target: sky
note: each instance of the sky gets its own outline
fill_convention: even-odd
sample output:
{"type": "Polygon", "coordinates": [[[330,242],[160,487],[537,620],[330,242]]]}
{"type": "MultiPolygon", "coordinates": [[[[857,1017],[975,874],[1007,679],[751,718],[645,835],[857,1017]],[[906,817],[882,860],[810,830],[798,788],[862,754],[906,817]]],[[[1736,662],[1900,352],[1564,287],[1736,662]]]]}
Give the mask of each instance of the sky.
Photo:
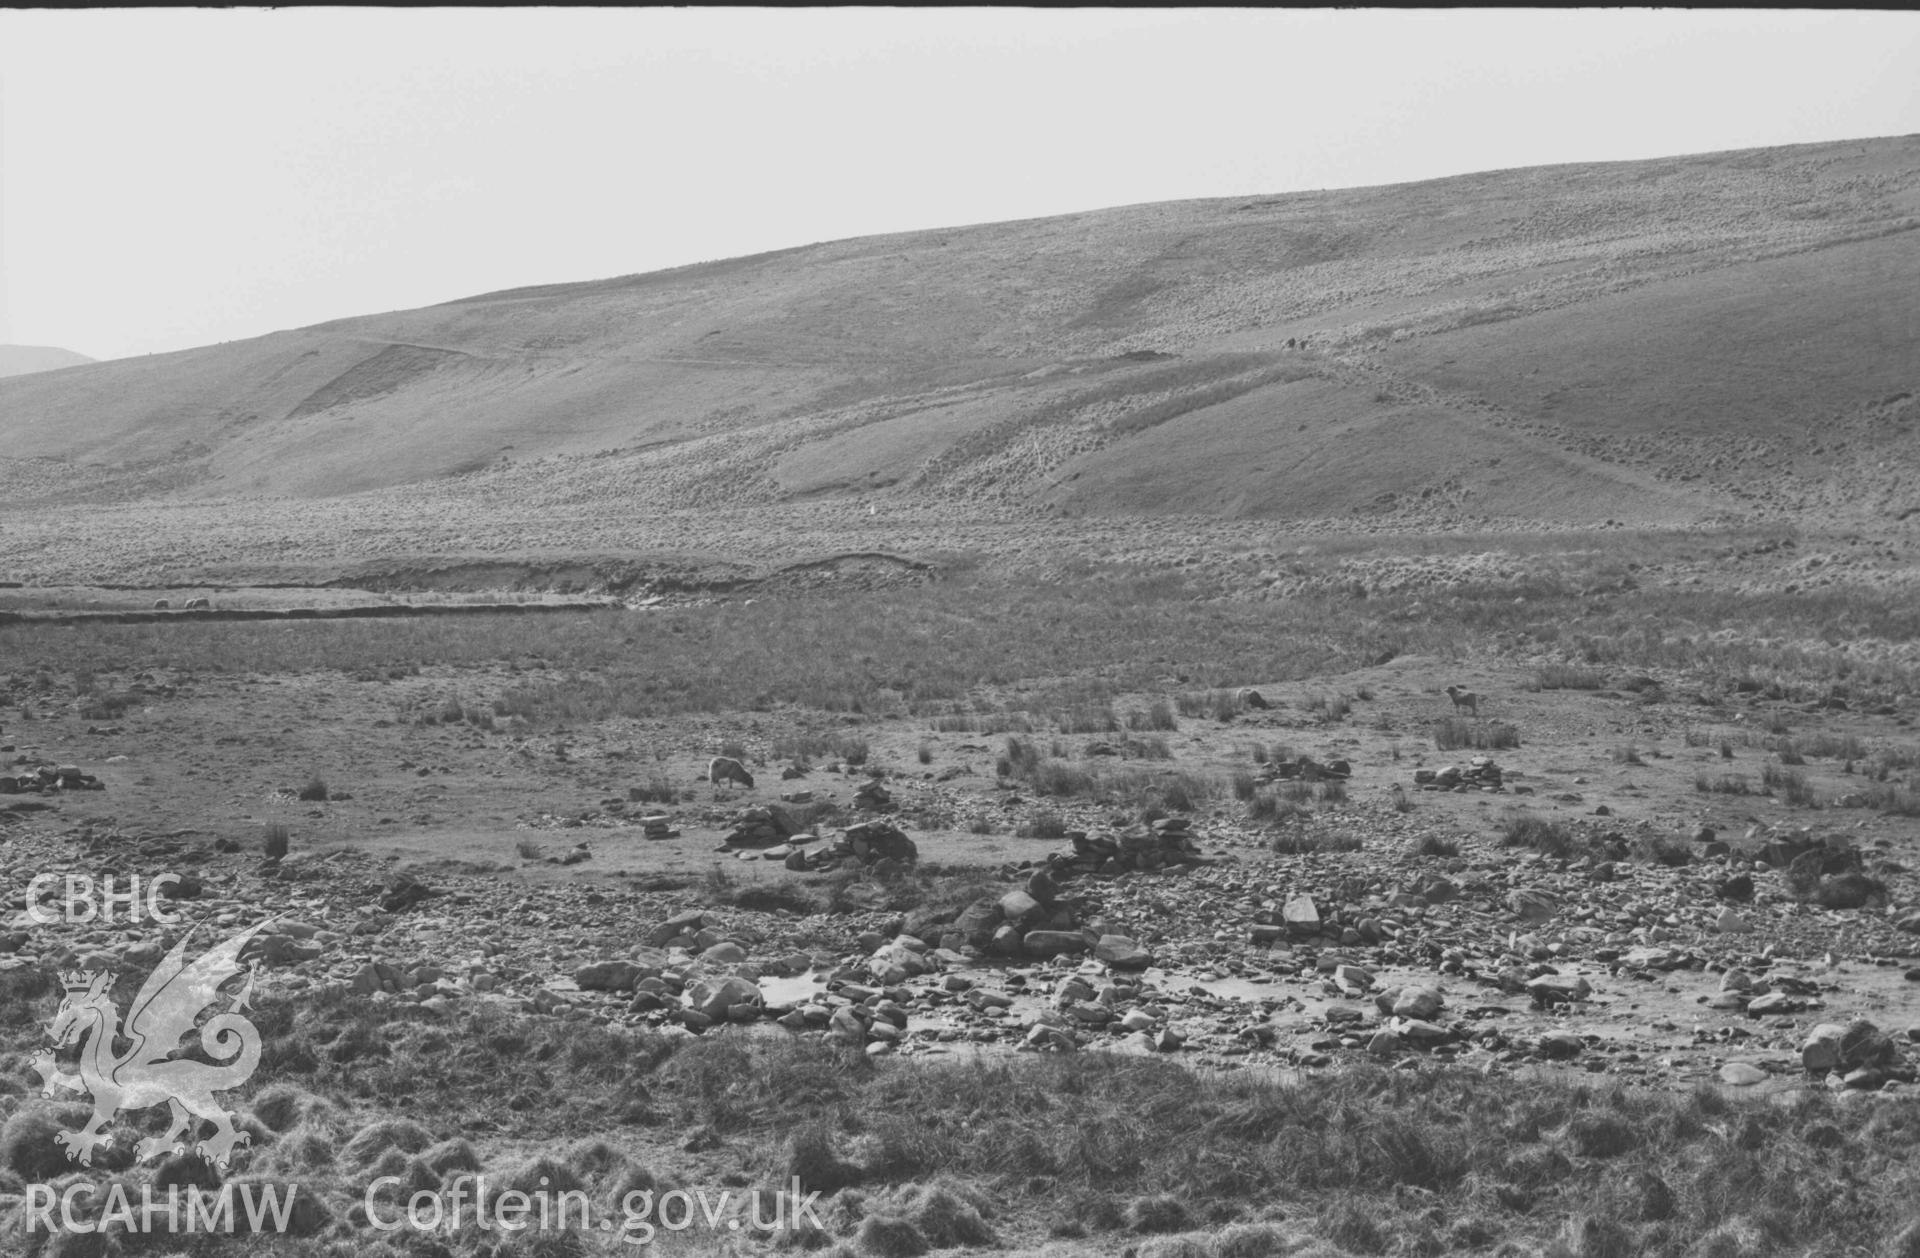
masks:
{"type": "Polygon", "coordinates": [[[1548,163],[1626,160],[1759,146],[1920,133],[1920,14],[1906,12],[1615,10],[318,9],[0,10],[0,343],[58,346],[102,359],[168,351],[522,285],[596,279],[838,238],[1042,216],[1140,202],[1375,185],[1548,163]]]}

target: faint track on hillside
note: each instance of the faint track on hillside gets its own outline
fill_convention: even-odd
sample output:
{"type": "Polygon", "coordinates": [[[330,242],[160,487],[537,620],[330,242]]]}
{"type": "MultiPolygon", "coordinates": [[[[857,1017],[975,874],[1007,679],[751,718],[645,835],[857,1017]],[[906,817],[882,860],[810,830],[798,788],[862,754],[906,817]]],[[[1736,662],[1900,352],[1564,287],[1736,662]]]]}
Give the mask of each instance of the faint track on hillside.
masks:
{"type": "Polygon", "coordinates": [[[326,608],[171,610],[38,613],[28,612],[0,612],[0,627],[67,626],[86,623],[141,624],[199,622],[288,621],[363,619],[385,619],[490,614],[556,613],[618,610],[623,606],[615,601],[586,602],[417,605],[379,605],[326,608]]]}
{"type": "Polygon", "coordinates": [[[792,360],[754,357],[712,358],[678,355],[637,355],[597,352],[569,352],[523,346],[509,347],[488,352],[416,341],[348,334],[340,338],[364,344],[456,354],[479,361],[500,363],[532,359],[571,363],[586,362],[656,363],[724,367],[774,367],[792,369],[836,366],[832,361],[792,360]]]}

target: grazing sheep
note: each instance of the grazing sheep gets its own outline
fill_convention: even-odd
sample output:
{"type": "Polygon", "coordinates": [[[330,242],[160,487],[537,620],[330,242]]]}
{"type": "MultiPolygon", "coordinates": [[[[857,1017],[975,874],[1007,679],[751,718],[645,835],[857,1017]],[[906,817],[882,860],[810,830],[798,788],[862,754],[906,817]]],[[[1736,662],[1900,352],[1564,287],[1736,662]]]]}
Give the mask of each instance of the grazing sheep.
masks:
{"type": "Polygon", "coordinates": [[[750,789],[754,786],[754,780],[751,774],[739,760],[728,757],[714,757],[710,763],[708,775],[711,784],[717,786],[726,781],[734,781],[750,789]]]}
{"type": "Polygon", "coordinates": [[[158,599],[153,605],[153,609],[158,610],[169,610],[171,605],[168,599],[158,599]]]}
{"type": "Polygon", "coordinates": [[[1449,685],[1445,690],[1452,702],[1456,711],[1464,706],[1477,717],[1477,709],[1478,697],[1475,693],[1464,690],[1454,685],[1449,685]]]}
{"type": "Polygon", "coordinates": [[[204,609],[210,609],[210,602],[206,597],[189,599],[184,605],[185,609],[189,610],[204,609]]]}

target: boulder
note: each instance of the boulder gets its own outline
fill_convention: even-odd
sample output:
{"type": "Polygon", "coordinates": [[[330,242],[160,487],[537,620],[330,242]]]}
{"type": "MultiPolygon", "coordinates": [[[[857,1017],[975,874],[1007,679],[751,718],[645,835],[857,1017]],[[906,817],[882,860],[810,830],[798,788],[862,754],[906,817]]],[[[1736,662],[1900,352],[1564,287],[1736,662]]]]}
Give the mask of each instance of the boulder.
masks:
{"type": "Polygon", "coordinates": [[[1852,1069],[1867,1067],[1883,1068],[1898,1065],[1901,1059],[1899,1051],[1893,1040],[1872,1023],[1862,1019],[1848,1024],[1840,1045],[1842,1066],[1852,1069]]]}
{"type": "Polygon", "coordinates": [[[439,894],[408,875],[402,874],[391,880],[380,901],[380,908],[385,912],[397,913],[439,894]]]}
{"type": "Polygon", "coordinates": [[[1089,948],[1085,936],[1075,931],[1035,930],[1027,933],[1022,939],[1022,946],[1028,954],[1038,957],[1047,957],[1084,952],[1089,948]]]}
{"type": "Polygon", "coordinates": [[[1401,1018],[1429,1022],[1437,1015],[1444,1003],[1444,997],[1438,989],[1422,986],[1404,988],[1393,1002],[1392,1015],[1401,1018]]]}
{"type": "Polygon", "coordinates": [[[704,921],[704,915],[697,910],[678,914],[650,931],[647,940],[650,947],[664,948],[669,942],[683,935],[692,935],[700,929],[704,921]]]}
{"type": "Polygon", "coordinates": [[[1094,948],[1094,956],[1114,969],[1122,971],[1144,970],[1153,964],[1154,958],[1152,952],[1127,936],[1115,934],[1101,935],[1094,948]]]}
{"type": "Polygon", "coordinates": [[[1750,1016],[1761,1017],[1789,1014],[1797,1012],[1804,1008],[1804,1001],[1785,993],[1771,992],[1752,999],[1747,1006],[1747,1012],[1750,1016]]]}
{"type": "Polygon", "coordinates": [[[1322,923],[1320,915],[1312,898],[1307,896],[1297,896],[1287,901],[1282,910],[1283,922],[1291,932],[1302,935],[1316,934],[1320,931],[1322,923]]]}
{"type": "Polygon", "coordinates": [[[1022,928],[1037,922],[1047,915],[1045,907],[1034,897],[1022,889],[1006,893],[1001,899],[998,906],[1001,917],[1008,923],[1022,928]]]}
{"type": "Polygon", "coordinates": [[[370,962],[360,968],[349,982],[349,989],[355,995],[371,995],[381,991],[398,992],[404,984],[404,976],[396,967],[380,962],[370,962]]]}
{"type": "Polygon", "coordinates": [[[1507,905],[1515,915],[1527,921],[1547,921],[1557,912],[1557,902],[1552,895],[1538,890],[1522,889],[1513,892],[1508,896],[1507,905]]]}
{"type": "Polygon", "coordinates": [[[1372,987],[1374,980],[1372,973],[1361,967],[1347,964],[1341,964],[1334,967],[1333,980],[1343,993],[1352,996],[1364,995],[1372,987]]]}
{"type": "Polygon", "coordinates": [[[1031,1047],[1059,1051],[1076,1051],[1079,1044],[1070,1033],[1060,1028],[1043,1023],[1036,1023],[1028,1029],[1025,1042],[1031,1047]]]}
{"type": "Polygon", "coordinates": [[[1814,1073],[1825,1073],[1840,1067],[1843,1058],[1842,1045],[1847,1033],[1847,1028],[1838,1024],[1822,1023],[1813,1027],[1803,1041],[1800,1051],[1802,1063],[1805,1069],[1814,1073]]]}
{"type": "Polygon", "coordinates": [[[1535,1005],[1545,1008],[1561,1003],[1572,1003],[1586,1000],[1591,994],[1591,984],[1581,976],[1543,975],[1527,981],[1526,988],[1535,1005]]]}
{"type": "Polygon", "coordinates": [[[967,942],[977,947],[985,947],[992,939],[994,930],[1003,922],[1000,904],[991,898],[983,898],[975,901],[960,913],[954,924],[955,931],[963,936],[967,942]]]}
{"type": "Polygon", "coordinates": [[[715,1021],[719,1021],[730,1017],[732,1008],[743,1005],[758,1007],[763,1003],[760,991],[756,984],[740,977],[727,977],[718,980],[704,979],[693,984],[688,993],[688,1007],[715,1021]]]}
{"type": "Polygon", "coordinates": [[[834,1038],[850,1044],[861,1045],[867,1041],[867,1024],[856,1014],[852,1008],[843,1006],[832,1013],[828,1026],[829,1033],[834,1038]]]}
{"type": "Polygon", "coordinates": [[[639,966],[627,960],[607,960],[587,964],[577,969],[573,976],[574,982],[582,991],[601,991],[618,992],[631,991],[637,983],[647,973],[639,966]]]}

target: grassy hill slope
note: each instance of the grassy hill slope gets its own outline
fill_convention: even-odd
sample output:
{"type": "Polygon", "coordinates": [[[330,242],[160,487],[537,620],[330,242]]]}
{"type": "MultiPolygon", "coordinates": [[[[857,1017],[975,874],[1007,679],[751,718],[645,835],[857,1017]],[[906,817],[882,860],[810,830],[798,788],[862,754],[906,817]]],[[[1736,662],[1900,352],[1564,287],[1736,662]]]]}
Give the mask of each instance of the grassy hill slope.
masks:
{"type": "Polygon", "coordinates": [[[514,290],[173,354],[0,381],[0,445],[11,458],[66,460],[111,472],[112,496],[344,495],[478,472],[476,492],[536,496],[558,466],[612,502],[682,508],[879,492],[1086,514],[1181,512],[1272,517],[1437,514],[1575,521],[1670,521],[1821,509],[1895,515],[1915,504],[1914,405],[1920,362],[1920,136],[1635,162],[1503,171],[1394,187],[1134,206],[1045,219],[836,242],[619,279],[514,290]]]}

